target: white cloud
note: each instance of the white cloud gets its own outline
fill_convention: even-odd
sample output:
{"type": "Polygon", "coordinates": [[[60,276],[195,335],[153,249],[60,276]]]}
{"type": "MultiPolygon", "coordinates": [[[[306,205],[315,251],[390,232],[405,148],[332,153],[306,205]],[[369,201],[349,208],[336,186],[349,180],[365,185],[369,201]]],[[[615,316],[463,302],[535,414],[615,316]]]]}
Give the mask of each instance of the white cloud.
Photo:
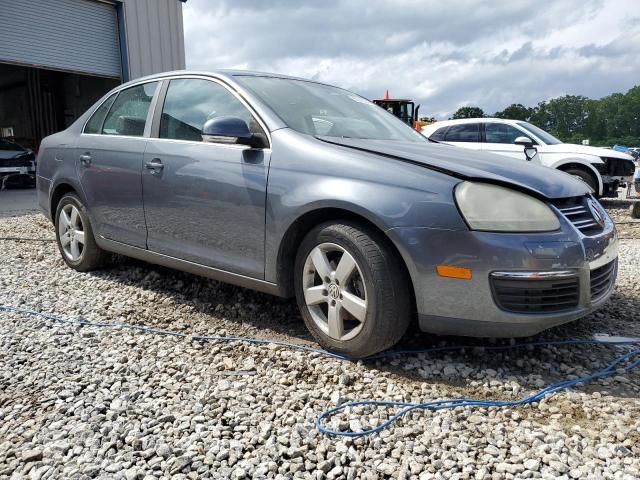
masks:
{"type": "Polygon", "coordinates": [[[572,0],[545,2],[518,0],[503,2],[468,0],[445,3],[413,0],[329,0],[314,2],[229,0],[225,1],[189,0],[184,7],[187,67],[197,69],[236,68],[269,71],[317,79],[353,90],[370,98],[381,97],[387,88],[394,97],[410,97],[422,104],[421,113],[447,118],[459,106],[471,104],[480,106],[490,113],[516,102],[531,105],[554,96],[566,94],[580,94],[596,97],[631,88],[640,77],[640,22],[628,0],[572,0]]]}

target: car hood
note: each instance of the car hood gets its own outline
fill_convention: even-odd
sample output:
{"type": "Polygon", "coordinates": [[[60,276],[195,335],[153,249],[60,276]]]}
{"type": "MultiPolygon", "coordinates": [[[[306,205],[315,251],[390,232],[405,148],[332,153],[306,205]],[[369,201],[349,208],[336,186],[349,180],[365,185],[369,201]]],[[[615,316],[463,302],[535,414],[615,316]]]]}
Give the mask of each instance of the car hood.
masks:
{"type": "Polygon", "coordinates": [[[539,151],[543,153],[547,152],[551,153],[578,154],[591,155],[599,157],[605,157],[623,159],[633,161],[633,157],[626,153],[600,147],[589,146],[576,144],[560,143],[561,144],[549,145],[538,145],[537,147],[539,151]]]}
{"type": "Polygon", "coordinates": [[[8,159],[12,159],[24,153],[23,151],[7,150],[0,150],[0,160],[8,159]]]}
{"type": "Polygon", "coordinates": [[[565,173],[519,160],[512,160],[503,156],[432,143],[391,141],[317,136],[319,140],[336,145],[397,159],[445,173],[463,180],[478,180],[511,185],[549,199],[581,196],[590,192],[590,188],[583,182],[565,173]]]}

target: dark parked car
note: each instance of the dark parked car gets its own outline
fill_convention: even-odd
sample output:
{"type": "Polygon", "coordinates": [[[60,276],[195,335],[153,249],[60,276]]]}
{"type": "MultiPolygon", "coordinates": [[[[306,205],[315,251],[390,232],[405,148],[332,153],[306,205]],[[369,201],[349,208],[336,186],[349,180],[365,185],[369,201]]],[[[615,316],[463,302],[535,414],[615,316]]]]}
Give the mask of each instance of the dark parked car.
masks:
{"type": "Polygon", "coordinates": [[[35,156],[33,152],[8,139],[0,138],[0,188],[7,186],[14,185],[20,186],[25,185],[29,185],[33,186],[36,168],[35,163],[35,156]]]}
{"type": "Polygon", "coordinates": [[[268,74],[229,71],[213,73],[172,72],[136,80],[111,91],[68,129],[44,140],[39,154],[37,183],[40,206],[53,221],[62,257],[69,266],[81,272],[98,268],[108,260],[107,252],[114,252],[286,297],[295,295],[308,328],[325,348],[362,358],[396,344],[416,314],[423,331],[478,336],[524,336],[581,317],[604,303],[615,285],[618,240],[612,221],[590,194],[585,183],[561,172],[508,159],[432,143],[387,112],[359,96],[339,88],[307,80],[268,74]]]}

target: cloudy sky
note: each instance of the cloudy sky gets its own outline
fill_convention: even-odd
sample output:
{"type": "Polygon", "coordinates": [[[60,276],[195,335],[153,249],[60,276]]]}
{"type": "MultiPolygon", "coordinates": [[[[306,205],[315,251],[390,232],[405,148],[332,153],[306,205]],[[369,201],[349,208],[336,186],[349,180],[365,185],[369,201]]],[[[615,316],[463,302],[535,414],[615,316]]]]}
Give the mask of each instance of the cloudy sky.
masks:
{"type": "Polygon", "coordinates": [[[352,90],[369,98],[381,98],[387,88],[392,96],[410,98],[422,104],[421,114],[445,118],[462,105],[478,105],[491,114],[514,102],[532,106],[542,100],[565,94],[580,94],[596,98],[640,84],[640,10],[638,0],[510,0],[506,1],[474,0],[435,1],[431,0],[188,0],[184,8],[187,69],[238,68],[283,73],[316,79],[352,90]]]}

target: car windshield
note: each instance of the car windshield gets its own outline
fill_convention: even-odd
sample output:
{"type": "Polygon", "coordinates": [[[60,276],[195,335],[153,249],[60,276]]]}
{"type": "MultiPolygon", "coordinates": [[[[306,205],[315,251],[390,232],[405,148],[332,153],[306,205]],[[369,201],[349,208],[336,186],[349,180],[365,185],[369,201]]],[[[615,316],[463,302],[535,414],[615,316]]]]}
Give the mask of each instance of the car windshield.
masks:
{"type": "Polygon", "coordinates": [[[22,147],[15,143],[4,139],[0,139],[0,150],[19,151],[25,150],[22,147]]]}
{"type": "Polygon", "coordinates": [[[349,138],[419,142],[427,142],[426,138],[380,107],[354,93],[335,87],[303,80],[256,76],[237,76],[238,80],[249,89],[275,112],[290,128],[309,135],[349,138]]]}
{"type": "Polygon", "coordinates": [[[517,124],[543,141],[547,145],[554,145],[564,143],[549,133],[542,129],[538,127],[527,122],[517,122],[517,124]]]}

